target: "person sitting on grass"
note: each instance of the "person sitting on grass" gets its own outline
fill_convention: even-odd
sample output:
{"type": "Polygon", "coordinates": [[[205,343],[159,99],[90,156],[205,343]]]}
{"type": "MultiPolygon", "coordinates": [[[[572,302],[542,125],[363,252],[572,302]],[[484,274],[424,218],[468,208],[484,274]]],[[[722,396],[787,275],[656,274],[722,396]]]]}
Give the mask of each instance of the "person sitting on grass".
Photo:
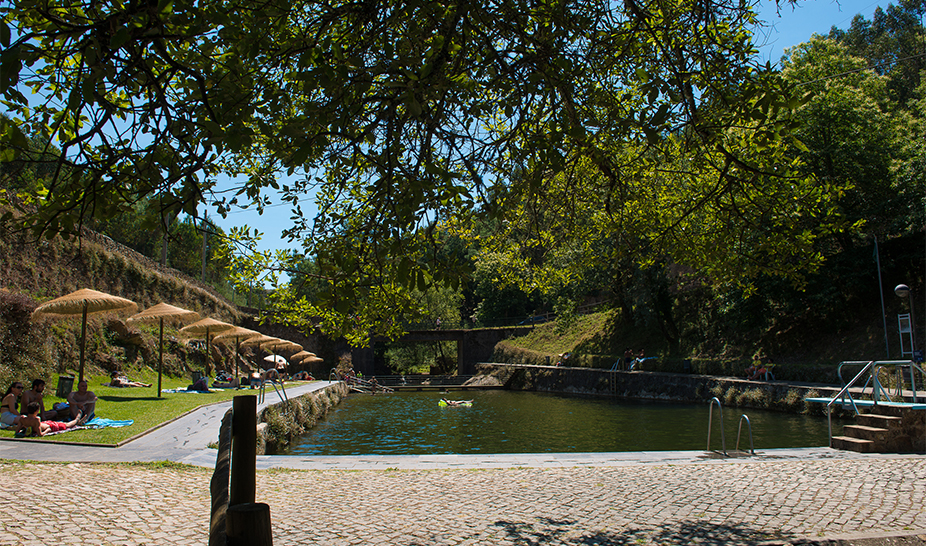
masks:
{"type": "Polygon", "coordinates": [[[206,393],[210,392],[208,386],[206,377],[201,377],[192,384],[187,387],[187,391],[191,391],[204,392],[206,393]]]}
{"type": "Polygon", "coordinates": [[[77,426],[81,419],[82,414],[78,413],[78,417],[69,422],[47,421],[43,421],[39,415],[41,410],[40,405],[36,402],[30,402],[26,409],[27,414],[21,417],[18,430],[16,432],[16,437],[22,437],[26,435],[26,431],[30,430],[30,436],[43,436],[51,432],[59,432],[67,430],[77,426]]]}
{"type": "Polygon", "coordinates": [[[88,390],[88,384],[86,380],[83,380],[78,383],[78,390],[70,393],[67,398],[72,419],[81,415],[80,424],[84,424],[95,416],[94,412],[97,398],[94,392],[88,390]]]}
{"type": "Polygon", "coordinates": [[[45,409],[43,397],[46,383],[43,379],[35,379],[32,383],[31,389],[22,393],[21,407],[25,408],[33,402],[37,402],[40,407],[40,417],[44,420],[56,419],[57,415],[57,411],[53,409],[49,410],[45,409]]]}
{"type": "Polygon", "coordinates": [[[4,425],[11,426],[19,424],[21,417],[18,410],[19,406],[18,400],[25,386],[20,381],[14,381],[8,389],[2,399],[2,406],[0,406],[0,419],[4,425]]]}

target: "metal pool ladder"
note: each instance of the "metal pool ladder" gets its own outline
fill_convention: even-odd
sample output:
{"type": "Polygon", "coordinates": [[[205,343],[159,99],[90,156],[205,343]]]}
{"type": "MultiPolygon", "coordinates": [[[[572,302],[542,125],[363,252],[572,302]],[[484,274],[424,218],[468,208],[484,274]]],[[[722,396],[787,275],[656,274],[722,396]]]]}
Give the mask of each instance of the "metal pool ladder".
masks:
{"type": "MultiPolygon", "coordinates": [[[[711,436],[713,409],[715,403],[719,411],[722,448],[722,452],[724,456],[729,456],[725,446],[725,437],[723,425],[723,420],[722,405],[718,397],[713,397],[710,402],[710,407],[707,440],[707,451],[711,451],[711,436]]],[[[746,420],[749,435],[750,447],[750,455],[755,455],[750,419],[744,414],[742,414],[739,423],[735,451],[739,452],[739,447],[742,429],[743,420],[746,420]]]]}
{"type": "Polygon", "coordinates": [[[276,382],[273,380],[269,379],[261,382],[258,393],[258,403],[262,403],[265,398],[265,388],[268,383],[272,386],[274,390],[280,398],[280,402],[284,403],[288,401],[288,397],[285,392],[282,381],[280,383],[280,389],[277,389],[276,382]]]}
{"type": "Polygon", "coordinates": [[[721,431],[722,451],[724,456],[727,456],[725,444],[725,439],[723,425],[722,405],[718,397],[713,397],[710,402],[710,407],[706,450],[711,452],[710,444],[712,424],[713,408],[716,402],[720,415],[720,425],[721,431]]]}
{"type": "Polygon", "coordinates": [[[751,427],[751,423],[747,415],[742,414],[739,422],[737,440],[736,444],[735,451],[739,451],[740,438],[741,436],[743,420],[747,422],[749,436],[750,446],[750,454],[754,456],[755,455],[754,448],[752,431],[751,427]]]}

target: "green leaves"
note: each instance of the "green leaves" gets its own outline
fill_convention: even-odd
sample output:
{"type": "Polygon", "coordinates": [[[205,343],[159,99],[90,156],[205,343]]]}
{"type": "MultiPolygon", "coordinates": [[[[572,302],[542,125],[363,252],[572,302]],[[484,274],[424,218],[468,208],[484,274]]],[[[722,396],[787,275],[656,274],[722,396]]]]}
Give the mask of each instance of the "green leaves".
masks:
{"type": "MultiPolygon", "coordinates": [[[[39,209],[23,210],[22,221],[40,232],[77,229],[89,215],[112,216],[139,199],[157,197],[167,215],[212,202],[224,214],[231,205],[264,204],[267,193],[281,192],[288,203],[316,198],[320,215],[307,220],[296,209],[292,231],[317,266],[317,300],[309,303],[332,328],[349,329],[343,314],[360,312],[356,328],[398,328],[386,322],[388,305],[412,309],[408,292],[460,285],[472,268],[463,251],[449,251],[447,229],[478,219],[511,223],[502,232],[519,242],[514,249],[491,248],[511,266],[499,269],[501,277],[547,290],[576,283],[583,271],[573,264],[596,257],[593,246],[582,241],[614,238],[623,253],[651,247],[639,259],[676,251],[673,237],[683,228],[735,216],[726,195],[756,199],[763,181],[782,159],[780,144],[793,129],[783,117],[796,98],[754,64],[745,26],[754,16],[747,4],[726,0],[708,3],[668,0],[657,5],[600,1],[544,4],[423,1],[376,4],[277,0],[234,7],[212,0],[159,0],[155,4],[77,1],[64,9],[44,9],[32,0],[14,0],[0,31],[0,43],[24,35],[23,49],[4,47],[2,91],[16,117],[0,134],[4,159],[13,159],[28,149],[21,135],[55,135],[66,167],[49,173],[49,194],[39,209]],[[45,100],[33,109],[16,88],[23,61],[36,69],[27,82],[45,100]],[[210,195],[215,178],[241,176],[248,181],[232,199],[210,195]],[[305,181],[282,189],[276,179],[284,172],[305,181]]],[[[273,257],[259,257],[237,264],[247,284],[273,257]]]]}

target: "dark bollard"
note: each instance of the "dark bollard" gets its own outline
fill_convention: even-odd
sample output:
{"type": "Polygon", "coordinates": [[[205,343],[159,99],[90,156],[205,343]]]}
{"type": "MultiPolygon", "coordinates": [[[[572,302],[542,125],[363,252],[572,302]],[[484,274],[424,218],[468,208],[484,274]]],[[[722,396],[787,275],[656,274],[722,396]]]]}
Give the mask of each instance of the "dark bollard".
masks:
{"type": "Polygon", "coordinates": [[[228,507],[227,514],[227,546],[272,546],[272,536],[269,504],[263,503],[246,503],[228,507]]]}
{"type": "Polygon", "coordinates": [[[256,494],[256,410],[257,404],[255,395],[234,396],[233,404],[231,467],[231,475],[229,491],[229,507],[241,504],[254,503],[256,494]]]}

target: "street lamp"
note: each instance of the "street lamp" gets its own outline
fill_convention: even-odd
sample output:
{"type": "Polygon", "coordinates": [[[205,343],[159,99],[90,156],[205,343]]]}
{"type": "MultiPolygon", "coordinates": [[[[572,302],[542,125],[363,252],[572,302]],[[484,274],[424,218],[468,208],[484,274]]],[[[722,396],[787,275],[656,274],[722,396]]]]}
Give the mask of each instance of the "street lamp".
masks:
{"type": "Polygon", "coordinates": [[[908,298],[910,306],[911,340],[912,350],[915,357],[916,351],[916,334],[914,310],[912,291],[906,284],[900,284],[895,287],[894,291],[897,296],[901,298],[908,298]]]}

